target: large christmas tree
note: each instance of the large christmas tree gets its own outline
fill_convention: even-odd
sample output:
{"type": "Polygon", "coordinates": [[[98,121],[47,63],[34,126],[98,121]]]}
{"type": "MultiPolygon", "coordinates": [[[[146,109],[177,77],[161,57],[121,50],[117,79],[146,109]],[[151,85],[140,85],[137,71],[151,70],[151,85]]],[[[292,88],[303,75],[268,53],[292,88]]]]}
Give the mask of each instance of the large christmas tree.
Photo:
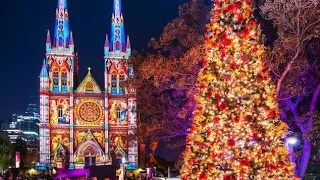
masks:
{"type": "Polygon", "coordinates": [[[252,179],[267,180],[294,179],[293,166],[290,162],[283,138],[288,132],[288,126],[279,120],[277,106],[274,96],[275,91],[266,68],[265,49],[263,45],[260,27],[253,17],[253,0],[215,0],[206,38],[207,56],[202,69],[198,75],[198,89],[196,97],[197,106],[194,112],[194,119],[187,140],[187,145],[184,154],[184,164],[181,170],[181,178],[186,179],[202,179],[245,180],[252,179]]]}

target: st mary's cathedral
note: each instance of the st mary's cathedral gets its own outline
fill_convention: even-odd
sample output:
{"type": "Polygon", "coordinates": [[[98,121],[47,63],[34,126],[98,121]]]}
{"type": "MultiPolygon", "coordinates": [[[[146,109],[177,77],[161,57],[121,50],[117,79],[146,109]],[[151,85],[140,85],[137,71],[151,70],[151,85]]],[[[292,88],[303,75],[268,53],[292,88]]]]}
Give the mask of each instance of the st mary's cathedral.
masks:
{"type": "Polygon", "coordinates": [[[129,90],[122,85],[125,80],[133,75],[133,71],[132,66],[128,63],[128,59],[131,54],[131,50],[129,38],[125,36],[121,0],[114,0],[110,36],[106,36],[104,51],[104,56],[101,60],[101,65],[104,65],[104,89],[101,89],[90,73],[90,67],[86,76],[79,85],[77,82],[79,66],[78,58],[70,28],[70,23],[67,5],[67,0],[58,0],[56,11],[55,27],[53,33],[47,32],[45,61],[44,59],[40,75],[40,162],[44,164],[55,164],[57,168],[61,168],[80,169],[86,166],[103,165],[111,164],[111,150],[115,159],[120,159],[125,158],[129,164],[138,164],[138,142],[133,138],[127,138],[135,133],[136,123],[137,119],[136,112],[136,98],[134,90],[129,90]]]}

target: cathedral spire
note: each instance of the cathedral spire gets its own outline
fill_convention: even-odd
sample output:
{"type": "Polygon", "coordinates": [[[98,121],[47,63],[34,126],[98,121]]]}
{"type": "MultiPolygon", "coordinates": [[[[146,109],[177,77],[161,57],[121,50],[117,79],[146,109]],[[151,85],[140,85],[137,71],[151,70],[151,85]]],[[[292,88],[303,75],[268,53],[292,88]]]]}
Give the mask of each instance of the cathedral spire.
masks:
{"type": "Polygon", "coordinates": [[[51,43],[50,32],[48,28],[47,32],[46,43],[46,52],[49,52],[51,48],[51,43]]]}
{"type": "Polygon", "coordinates": [[[109,39],[107,34],[106,36],[105,42],[104,51],[105,55],[108,55],[109,51],[109,39]]]}
{"type": "Polygon", "coordinates": [[[114,0],[113,12],[112,17],[111,33],[110,40],[110,50],[116,51],[120,51],[125,52],[126,47],[125,38],[124,24],[122,12],[121,0],[114,0]]]}
{"type": "Polygon", "coordinates": [[[47,66],[47,64],[46,60],[43,60],[43,63],[40,74],[40,77],[47,78],[49,77],[47,66]]]}
{"type": "Polygon", "coordinates": [[[69,20],[69,16],[67,6],[67,0],[58,0],[58,2],[56,10],[56,18],[54,34],[54,41],[53,45],[56,47],[62,47],[67,48],[69,39],[70,37],[69,20]]]}
{"type": "Polygon", "coordinates": [[[131,47],[130,40],[129,36],[127,36],[126,47],[126,52],[129,57],[131,54],[131,47]]]}
{"type": "Polygon", "coordinates": [[[71,30],[70,32],[70,36],[68,44],[69,42],[69,47],[73,53],[74,50],[74,47],[73,34],[71,30]]]}

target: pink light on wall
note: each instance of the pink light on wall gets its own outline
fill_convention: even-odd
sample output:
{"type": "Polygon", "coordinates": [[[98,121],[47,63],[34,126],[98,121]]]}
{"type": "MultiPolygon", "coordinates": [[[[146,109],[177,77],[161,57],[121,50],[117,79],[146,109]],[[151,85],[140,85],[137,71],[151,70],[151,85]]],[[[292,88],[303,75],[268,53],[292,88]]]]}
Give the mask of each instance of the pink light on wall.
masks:
{"type": "Polygon", "coordinates": [[[19,168],[20,166],[20,152],[16,152],[15,156],[16,168],[19,168]]]}

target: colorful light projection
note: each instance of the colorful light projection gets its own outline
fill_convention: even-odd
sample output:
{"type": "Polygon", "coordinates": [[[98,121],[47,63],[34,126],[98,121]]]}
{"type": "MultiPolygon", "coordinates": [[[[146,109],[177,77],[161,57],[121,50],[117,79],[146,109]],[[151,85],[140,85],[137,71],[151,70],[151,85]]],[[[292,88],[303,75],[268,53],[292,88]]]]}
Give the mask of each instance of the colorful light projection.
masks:
{"type": "Polygon", "coordinates": [[[127,114],[128,110],[127,103],[125,100],[110,100],[109,103],[110,110],[109,113],[110,118],[109,123],[112,126],[124,126],[128,124],[127,118],[127,114]]]}
{"type": "Polygon", "coordinates": [[[74,155],[75,161],[75,163],[84,163],[86,157],[92,157],[96,158],[96,163],[101,164],[103,164],[105,161],[105,154],[101,146],[96,139],[94,135],[94,134],[101,138],[102,133],[97,133],[99,132],[93,133],[92,133],[90,129],[89,129],[85,136],[83,137],[76,150],[74,155]]]}
{"type": "Polygon", "coordinates": [[[55,98],[50,100],[50,123],[54,125],[57,124],[69,124],[70,122],[70,101],[69,99],[55,98]]]}
{"type": "Polygon", "coordinates": [[[120,133],[116,132],[118,133],[111,133],[110,136],[110,146],[112,150],[113,150],[115,154],[117,159],[122,159],[123,156],[125,156],[128,148],[127,147],[127,134],[125,133],[120,133]]]}
{"type": "Polygon", "coordinates": [[[78,125],[96,125],[100,126],[103,125],[104,113],[104,104],[103,100],[93,99],[80,99],[80,98],[76,100],[75,113],[76,111],[75,118],[75,124],[78,125]]]}

